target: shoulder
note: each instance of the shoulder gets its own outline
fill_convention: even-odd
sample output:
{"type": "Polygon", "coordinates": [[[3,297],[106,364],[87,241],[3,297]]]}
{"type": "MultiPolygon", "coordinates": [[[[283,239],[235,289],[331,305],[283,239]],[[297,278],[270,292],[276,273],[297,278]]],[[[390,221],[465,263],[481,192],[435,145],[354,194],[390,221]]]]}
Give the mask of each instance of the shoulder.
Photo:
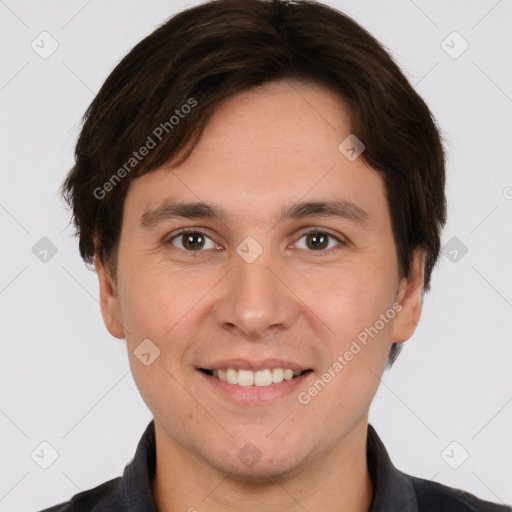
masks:
{"type": "Polygon", "coordinates": [[[408,475],[407,475],[415,491],[418,504],[418,510],[421,512],[428,512],[432,511],[439,512],[512,512],[512,508],[507,505],[501,505],[487,501],[482,500],[471,494],[465,491],[451,487],[435,482],[408,475]]]}
{"type": "Polygon", "coordinates": [[[115,512],[119,509],[118,490],[121,477],[118,477],[101,484],[96,487],[79,493],[73,496],[69,501],[58,504],[40,511],[41,512],[105,512],[103,511],[115,512]]]}

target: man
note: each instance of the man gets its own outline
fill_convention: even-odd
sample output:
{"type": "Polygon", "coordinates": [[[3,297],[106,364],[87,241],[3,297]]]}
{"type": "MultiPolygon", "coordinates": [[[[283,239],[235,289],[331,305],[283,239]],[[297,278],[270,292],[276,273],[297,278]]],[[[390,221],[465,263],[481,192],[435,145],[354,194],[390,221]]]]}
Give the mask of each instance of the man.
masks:
{"type": "Polygon", "coordinates": [[[48,511],[276,511],[486,511],[511,510],[441,484],[409,476],[394,468],[375,430],[368,423],[368,411],[384,369],[392,365],[403,342],[412,336],[420,317],[422,299],[440,251],[440,231],[446,220],[444,153],[432,114],[379,43],[347,16],[318,3],[255,0],[218,0],[179,13],[136,46],[112,72],[89,108],[76,149],[76,161],[62,189],[73,210],[82,257],[98,271],[102,314],[109,333],[126,341],[134,380],[154,416],[123,476],[80,494],[48,511]]]}

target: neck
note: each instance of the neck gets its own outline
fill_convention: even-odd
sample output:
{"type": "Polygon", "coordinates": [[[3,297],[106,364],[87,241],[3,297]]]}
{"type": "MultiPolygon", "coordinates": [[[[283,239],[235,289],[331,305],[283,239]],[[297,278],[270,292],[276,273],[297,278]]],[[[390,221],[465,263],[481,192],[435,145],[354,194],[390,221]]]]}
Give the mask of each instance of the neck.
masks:
{"type": "Polygon", "coordinates": [[[210,512],[227,512],[243,510],[247,512],[262,512],[282,509],[291,512],[308,510],[308,512],[333,512],[341,510],[345,512],[368,512],[373,494],[373,484],[368,471],[366,457],[367,418],[365,416],[338,444],[317,460],[304,462],[292,475],[282,476],[275,475],[263,482],[251,482],[235,478],[233,474],[226,474],[198,459],[172,441],[162,429],[156,428],[157,465],[153,488],[155,502],[160,512],[168,512],[179,510],[192,512],[206,510],[210,512]]]}

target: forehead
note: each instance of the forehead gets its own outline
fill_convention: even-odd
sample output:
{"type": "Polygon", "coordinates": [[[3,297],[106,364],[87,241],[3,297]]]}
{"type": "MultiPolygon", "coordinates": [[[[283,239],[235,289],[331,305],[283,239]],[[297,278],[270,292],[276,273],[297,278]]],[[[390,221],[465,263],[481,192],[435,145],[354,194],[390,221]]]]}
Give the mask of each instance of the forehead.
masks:
{"type": "Polygon", "coordinates": [[[349,134],[351,130],[350,117],[346,106],[338,95],[323,85],[312,83],[302,83],[290,80],[278,80],[240,93],[226,100],[216,111],[207,125],[203,136],[195,151],[215,152],[216,148],[226,149],[230,144],[240,157],[243,151],[254,157],[250,152],[263,151],[270,155],[274,148],[296,152],[302,148],[310,153],[313,146],[319,147],[320,140],[324,139],[325,145],[335,143],[331,150],[337,150],[337,139],[344,133],[349,134]]]}
{"type": "Polygon", "coordinates": [[[281,80],[240,93],[226,100],[216,111],[207,124],[201,139],[188,159],[178,167],[173,167],[172,162],[131,182],[126,202],[135,202],[139,210],[145,211],[173,198],[224,204],[240,213],[256,219],[257,210],[272,208],[281,209],[283,204],[301,200],[333,200],[342,199],[353,202],[357,196],[363,210],[369,209],[369,202],[385,198],[380,175],[359,158],[351,162],[337,147],[351,132],[351,121],[347,108],[339,96],[324,86],[281,80]]]}

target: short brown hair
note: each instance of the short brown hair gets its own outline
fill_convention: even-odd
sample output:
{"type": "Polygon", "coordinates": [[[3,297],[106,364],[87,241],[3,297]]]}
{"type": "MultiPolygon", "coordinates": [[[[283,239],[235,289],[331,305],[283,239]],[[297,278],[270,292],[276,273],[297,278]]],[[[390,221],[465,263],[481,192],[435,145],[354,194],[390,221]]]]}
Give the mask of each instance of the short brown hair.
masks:
{"type": "MultiPolygon", "coordinates": [[[[278,79],[292,79],[318,82],[336,92],[351,111],[352,131],[366,146],[361,158],[382,174],[386,189],[401,276],[409,276],[414,248],[424,248],[426,252],[424,289],[428,292],[431,273],[440,253],[440,232],[446,220],[445,177],[445,158],[439,130],[429,108],[409,83],[383,46],[346,14],[314,1],[256,0],[213,0],[178,13],[135,46],[114,69],[85,113],[81,132],[76,146],[75,163],[62,186],[63,196],[72,209],[80,253],[86,263],[93,264],[95,251],[115,274],[124,200],[131,180],[155,169],[179,155],[178,164],[186,160],[199,140],[208,120],[223,101],[236,93],[278,79]],[[149,137],[156,143],[143,158],[134,160],[134,152],[149,144],[149,137]],[[190,105],[196,102],[176,123],[171,121],[186,104],[190,105]],[[153,136],[157,127],[161,127],[158,142],[153,136]]],[[[402,346],[394,343],[387,362],[390,368],[402,346]]]]}

